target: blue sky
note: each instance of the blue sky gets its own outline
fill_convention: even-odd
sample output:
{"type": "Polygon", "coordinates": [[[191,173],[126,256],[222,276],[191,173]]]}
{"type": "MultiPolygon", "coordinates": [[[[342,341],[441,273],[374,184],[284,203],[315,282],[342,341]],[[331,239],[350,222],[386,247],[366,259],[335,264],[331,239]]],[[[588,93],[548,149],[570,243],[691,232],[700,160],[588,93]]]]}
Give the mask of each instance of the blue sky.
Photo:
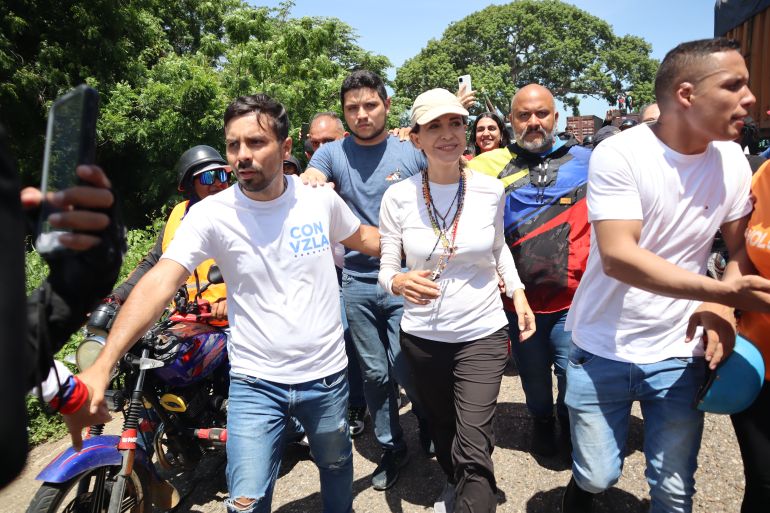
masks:
{"type": "MultiPolygon", "coordinates": [[[[371,2],[360,0],[296,0],[291,16],[327,16],[339,18],[354,28],[358,35],[358,42],[364,49],[387,56],[394,66],[388,74],[393,79],[397,67],[424,48],[430,39],[439,38],[449,24],[489,5],[508,3],[496,1],[410,0],[390,0],[371,2]]],[[[618,35],[631,34],[641,36],[653,45],[653,58],[662,59],[666,52],[680,42],[713,36],[714,0],[573,0],[567,2],[607,21],[618,35]]],[[[608,106],[604,101],[586,98],[581,101],[581,114],[595,114],[602,117],[608,106]]],[[[280,4],[278,0],[251,0],[252,4],[274,7],[280,4]]],[[[560,108],[560,126],[564,127],[567,114],[560,108]]]]}

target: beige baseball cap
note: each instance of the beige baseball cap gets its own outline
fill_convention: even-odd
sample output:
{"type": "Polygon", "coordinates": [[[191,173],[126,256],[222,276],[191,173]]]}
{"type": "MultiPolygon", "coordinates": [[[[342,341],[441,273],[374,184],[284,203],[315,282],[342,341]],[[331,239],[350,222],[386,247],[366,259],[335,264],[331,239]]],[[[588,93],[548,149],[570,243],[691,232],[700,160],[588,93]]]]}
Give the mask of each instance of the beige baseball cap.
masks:
{"type": "Polygon", "coordinates": [[[455,95],[446,89],[436,88],[427,91],[419,95],[415,100],[412,107],[411,118],[411,125],[423,125],[445,114],[456,114],[467,117],[469,114],[455,95]]]}

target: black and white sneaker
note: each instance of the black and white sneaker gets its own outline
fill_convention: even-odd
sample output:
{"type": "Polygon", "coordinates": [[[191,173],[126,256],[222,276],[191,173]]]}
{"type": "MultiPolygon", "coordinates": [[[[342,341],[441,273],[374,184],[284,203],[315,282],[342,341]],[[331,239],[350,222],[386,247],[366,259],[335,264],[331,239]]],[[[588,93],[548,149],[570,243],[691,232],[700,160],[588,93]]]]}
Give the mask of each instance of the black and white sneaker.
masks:
{"type": "Polygon", "coordinates": [[[361,407],[350,407],[348,410],[348,416],[350,435],[353,438],[358,436],[365,430],[365,420],[368,415],[368,411],[365,405],[361,407]]]}

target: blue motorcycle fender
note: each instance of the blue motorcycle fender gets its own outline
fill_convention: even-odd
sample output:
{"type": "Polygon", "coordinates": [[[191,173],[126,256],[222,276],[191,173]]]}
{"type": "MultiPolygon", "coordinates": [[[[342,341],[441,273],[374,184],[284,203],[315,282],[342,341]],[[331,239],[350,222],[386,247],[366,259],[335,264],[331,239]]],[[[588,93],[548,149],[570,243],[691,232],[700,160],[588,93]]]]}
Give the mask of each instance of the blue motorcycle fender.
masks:
{"type": "MultiPolygon", "coordinates": [[[[116,435],[101,435],[83,440],[83,449],[77,452],[71,447],[67,448],[45,467],[38,475],[36,479],[41,481],[53,483],[63,483],[87,471],[104,466],[121,465],[122,457],[117,448],[120,437],[116,435]]],[[[137,446],[135,453],[135,461],[155,475],[155,469],[151,464],[142,446],[137,446]]]]}

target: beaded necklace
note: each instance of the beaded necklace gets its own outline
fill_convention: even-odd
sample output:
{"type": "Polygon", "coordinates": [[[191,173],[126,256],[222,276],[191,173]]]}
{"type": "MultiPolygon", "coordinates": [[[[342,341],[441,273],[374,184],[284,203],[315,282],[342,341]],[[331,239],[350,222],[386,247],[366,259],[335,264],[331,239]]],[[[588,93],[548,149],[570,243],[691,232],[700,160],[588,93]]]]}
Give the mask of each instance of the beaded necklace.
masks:
{"type": "Polygon", "coordinates": [[[429,277],[433,281],[438,280],[456,250],[455,242],[460,216],[463,208],[466,189],[466,178],[461,168],[457,191],[445,214],[441,215],[435,205],[431,194],[427,169],[422,171],[423,194],[432,228],[437,237],[437,241],[426,259],[426,262],[430,260],[439,243],[442,244],[443,249],[436,266],[429,277]],[[456,201],[457,205],[452,221],[447,224],[447,219],[456,201]],[[451,235],[447,234],[451,228],[451,235]]]}

